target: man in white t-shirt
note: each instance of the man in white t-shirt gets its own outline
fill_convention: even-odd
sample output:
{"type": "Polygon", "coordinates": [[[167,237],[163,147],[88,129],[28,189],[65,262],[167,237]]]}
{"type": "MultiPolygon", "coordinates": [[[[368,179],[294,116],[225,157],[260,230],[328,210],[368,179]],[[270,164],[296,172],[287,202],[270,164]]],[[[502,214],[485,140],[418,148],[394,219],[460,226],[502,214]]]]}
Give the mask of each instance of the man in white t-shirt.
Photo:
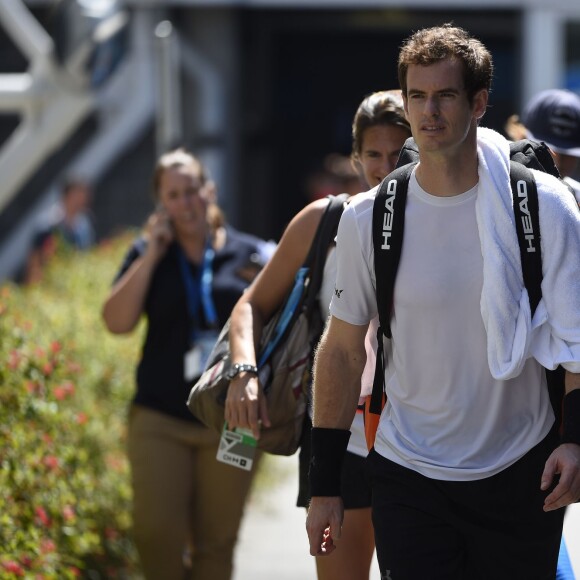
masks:
{"type": "MultiPolygon", "coordinates": [[[[446,25],[416,32],[404,43],[399,56],[399,78],[407,116],[421,156],[409,183],[402,252],[394,289],[391,354],[385,376],[388,403],[382,414],[375,443],[368,459],[373,488],[373,520],[381,576],[392,580],[554,578],[565,506],[580,499],[580,212],[566,188],[554,177],[534,171],[539,196],[544,271],[543,298],[532,321],[521,273],[513,213],[502,201],[511,199],[509,180],[509,144],[500,134],[477,127],[486,110],[493,71],[491,55],[485,46],[461,29],[446,25]],[[560,364],[566,369],[564,408],[564,443],[560,444],[542,365],[553,368],[560,364]]],[[[337,238],[337,276],[330,321],[319,347],[316,363],[310,480],[312,498],[307,523],[311,555],[331,554],[339,545],[342,505],[336,484],[359,394],[355,389],[365,361],[364,339],[369,322],[377,313],[371,219],[376,188],[355,198],[344,212],[337,238]]]]}

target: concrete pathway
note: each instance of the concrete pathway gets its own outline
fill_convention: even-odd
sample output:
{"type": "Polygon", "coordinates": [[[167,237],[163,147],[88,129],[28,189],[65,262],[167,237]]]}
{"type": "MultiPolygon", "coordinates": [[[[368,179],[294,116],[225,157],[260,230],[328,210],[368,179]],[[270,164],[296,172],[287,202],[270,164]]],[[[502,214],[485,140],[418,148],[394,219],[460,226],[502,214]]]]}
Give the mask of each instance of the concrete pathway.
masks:
{"type": "MultiPolygon", "coordinates": [[[[298,487],[298,456],[288,457],[267,456],[261,473],[257,476],[261,479],[255,487],[246,509],[246,513],[240,532],[239,542],[236,550],[234,580],[316,580],[315,563],[314,558],[310,556],[305,528],[305,510],[295,506],[298,487]]],[[[375,559],[370,580],[380,580],[380,573],[375,559]]]]}
{"type": "MultiPolygon", "coordinates": [[[[298,456],[286,457],[266,456],[262,471],[259,475],[261,480],[253,492],[246,509],[246,513],[240,533],[240,539],[237,547],[233,580],[316,580],[314,559],[309,555],[305,526],[305,511],[295,506],[298,485],[297,476],[298,456]]],[[[577,579],[580,580],[580,504],[576,504],[567,509],[564,530],[564,538],[571,564],[577,579]]],[[[375,557],[370,580],[381,580],[375,557]]]]}

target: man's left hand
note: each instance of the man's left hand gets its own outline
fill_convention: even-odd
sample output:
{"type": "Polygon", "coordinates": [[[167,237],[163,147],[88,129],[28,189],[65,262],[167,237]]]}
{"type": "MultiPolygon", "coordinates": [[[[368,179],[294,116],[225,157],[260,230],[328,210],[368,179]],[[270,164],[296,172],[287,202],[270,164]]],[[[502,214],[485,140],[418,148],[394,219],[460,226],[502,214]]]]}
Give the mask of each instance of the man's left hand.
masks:
{"type": "Polygon", "coordinates": [[[559,474],[560,478],[558,483],[552,492],[545,499],[543,511],[550,511],[558,509],[574,503],[580,499],[580,445],[571,443],[561,445],[553,451],[546,463],[545,467],[541,480],[541,489],[546,490],[550,487],[555,475],[559,474]]]}

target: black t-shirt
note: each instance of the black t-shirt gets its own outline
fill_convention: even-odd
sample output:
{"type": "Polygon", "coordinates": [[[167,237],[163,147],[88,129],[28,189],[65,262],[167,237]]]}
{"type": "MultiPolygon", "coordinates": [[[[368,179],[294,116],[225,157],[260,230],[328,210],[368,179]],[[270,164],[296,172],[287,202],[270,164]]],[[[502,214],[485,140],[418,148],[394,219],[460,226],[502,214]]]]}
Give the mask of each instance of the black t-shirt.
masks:
{"type": "MultiPolygon", "coordinates": [[[[192,326],[188,310],[185,286],[180,267],[178,246],[173,242],[155,269],[146,298],[144,308],[148,323],[141,356],[136,375],[137,389],[134,402],[181,419],[197,421],[185,404],[194,381],[185,381],[184,376],[184,357],[190,346],[192,326]]],[[[216,252],[212,266],[213,273],[212,298],[217,313],[219,328],[223,326],[248,283],[239,273],[253,263],[259,247],[264,242],[256,237],[239,232],[228,226],[226,242],[222,249],[216,252]]],[[[147,243],[141,237],[133,243],[115,280],[122,276],[134,261],[144,253],[147,243]]],[[[201,329],[207,329],[202,310],[195,326],[201,329]]],[[[190,262],[191,273],[196,277],[198,266],[190,262]]]]}

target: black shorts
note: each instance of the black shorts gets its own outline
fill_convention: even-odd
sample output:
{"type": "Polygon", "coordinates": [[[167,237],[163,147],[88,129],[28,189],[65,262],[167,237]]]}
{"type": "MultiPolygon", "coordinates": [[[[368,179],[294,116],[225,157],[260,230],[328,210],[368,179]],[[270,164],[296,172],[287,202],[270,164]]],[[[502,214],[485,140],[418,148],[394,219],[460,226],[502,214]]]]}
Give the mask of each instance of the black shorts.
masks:
{"type": "Polygon", "coordinates": [[[546,460],[558,442],[551,434],[512,465],[490,477],[472,481],[448,481],[431,479],[387,459],[373,450],[369,454],[368,467],[373,483],[373,520],[379,565],[383,577],[405,580],[511,580],[518,578],[533,580],[554,580],[562,530],[564,509],[544,513],[542,504],[549,491],[540,491],[540,480],[546,460]]]}
{"type": "MultiPolygon", "coordinates": [[[[358,509],[371,507],[371,492],[370,479],[367,469],[366,458],[347,451],[343,462],[341,486],[341,493],[345,509],[358,509]]],[[[308,507],[310,500],[308,472],[310,460],[311,441],[310,434],[312,426],[310,420],[306,419],[303,429],[299,457],[299,487],[297,501],[297,507],[308,507]]]]}

